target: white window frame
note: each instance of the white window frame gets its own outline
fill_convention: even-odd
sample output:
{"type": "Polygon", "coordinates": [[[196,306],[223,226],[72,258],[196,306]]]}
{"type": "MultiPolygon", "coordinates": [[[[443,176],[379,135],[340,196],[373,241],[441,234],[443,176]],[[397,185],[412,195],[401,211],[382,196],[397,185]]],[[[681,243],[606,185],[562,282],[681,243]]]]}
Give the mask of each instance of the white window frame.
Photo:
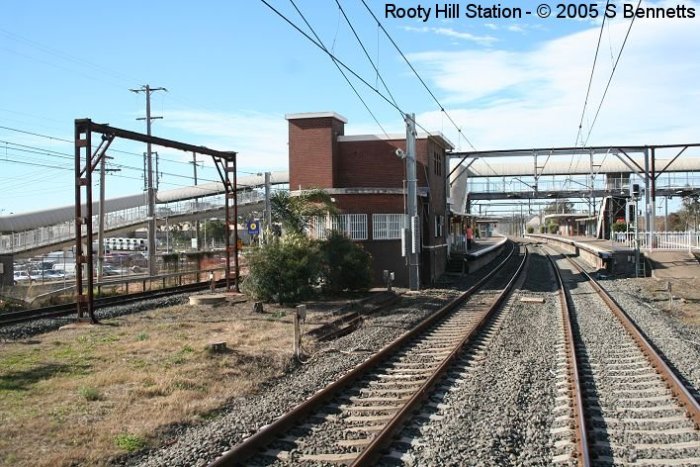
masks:
{"type": "Polygon", "coordinates": [[[310,220],[308,230],[311,237],[315,239],[327,239],[331,231],[339,232],[354,241],[363,241],[368,239],[368,235],[367,214],[341,214],[331,217],[315,217],[310,220]]]}
{"type": "Polygon", "coordinates": [[[405,221],[404,213],[391,213],[389,214],[372,214],[372,236],[373,240],[401,240],[401,234],[405,221]]]}

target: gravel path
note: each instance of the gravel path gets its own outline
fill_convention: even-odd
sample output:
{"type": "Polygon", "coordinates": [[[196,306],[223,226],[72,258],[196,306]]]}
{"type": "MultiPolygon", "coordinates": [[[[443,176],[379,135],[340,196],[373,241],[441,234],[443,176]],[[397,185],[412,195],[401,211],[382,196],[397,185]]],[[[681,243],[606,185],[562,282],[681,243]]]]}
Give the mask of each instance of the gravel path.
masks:
{"type": "Polygon", "coordinates": [[[593,428],[588,434],[597,465],[617,465],[638,462],[651,462],[657,465],[669,464],[672,459],[688,464],[694,464],[700,460],[700,432],[694,429],[692,422],[685,417],[685,412],[674,400],[660,377],[653,369],[619,322],[598,297],[589,284],[582,281],[581,274],[571,274],[572,265],[563,259],[558,261],[565,282],[570,289],[573,302],[574,334],[578,336],[577,350],[581,363],[582,379],[587,416],[593,428]]]}
{"type": "MultiPolygon", "coordinates": [[[[554,350],[560,342],[559,307],[546,257],[534,254],[521,291],[512,296],[500,320],[480,344],[480,350],[467,353],[448,379],[454,386],[432,400],[419,422],[407,427],[404,438],[411,441],[392,457],[393,463],[426,466],[459,465],[550,465],[558,452],[550,433],[555,424],[557,356],[554,350]],[[526,303],[519,300],[524,296],[544,298],[544,303],[526,303]],[[549,279],[537,278],[544,273],[549,279]]],[[[362,328],[331,343],[305,364],[298,364],[286,375],[270,382],[256,394],[231,401],[214,419],[195,426],[166,427],[166,446],[112,460],[111,465],[170,466],[201,466],[291,408],[359,363],[470,285],[473,277],[459,283],[448,279],[441,288],[426,290],[417,295],[405,295],[400,304],[367,318],[362,328]]],[[[601,282],[685,379],[689,387],[700,388],[700,329],[684,324],[646,299],[638,282],[632,278],[601,282]]],[[[599,371],[595,366],[605,362],[606,354],[619,347],[624,334],[611,331],[613,325],[581,287],[576,289],[581,301],[577,308],[585,326],[595,337],[589,337],[586,349],[593,364],[588,370],[599,371]]],[[[0,342],[30,337],[72,322],[73,317],[27,323],[0,329],[0,342]]],[[[164,298],[97,311],[101,319],[134,313],[143,310],[183,303],[185,296],[164,298]]],[[[630,448],[630,438],[628,433],[606,440],[617,446],[611,453],[628,462],[646,454],[630,448]]],[[[601,386],[602,400],[615,400],[615,388],[601,386]]]]}
{"type": "Polygon", "coordinates": [[[696,398],[700,401],[700,395],[698,391],[700,387],[700,327],[686,325],[666,312],[656,307],[646,299],[640,286],[630,279],[613,281],[600,281],[601,285],[608,291],[642,330],[658,349],[666,356],[667,360],[685,380],[686,384],[690,389],[694,389],[696,398]]]}
{"type": "Polygon", "coordinates": [[[546,258],[533,254],[524,285],[508,302],[501,316],[502,320],[479,352],[466,354],[462,366],[451,373],[450,379],[457,383],[438,400],[431,401],[437,409],[432,417],[421,424],[406,428],[405,438],[420,435],[400,459],[405,464],[423,466],[500,465],[550,465],[553,453],[550,431],[554,417],[552,413],[555,396],[555,353],[551,351],[557,343],[559,334],[558,305],[556,294],[552,292],[553,282],[535,278],[540,274],[549,274],[546,258]],[[544,298],[544,303],[520,302],[522,296],[544,298]]]}
{"type": "Polygon", "coordinates": [[[218,418],[202,425],[174,427],[168,434],[172,441],[168,446],[135,455],[113,460],[112,465],[167,466],[203,466],[228,449],[287,411],[367,358],[371,354],[404,332],[419,320],[440,307],[469,285],[465,282],[455,289],[430,289],[415,295],[404,296],[400,304],[365,320],[363,327],[349,335],[335,341],[305,364],[299,364],[288,374],[271,382],[257,394],[237,399],[222,409],[218,418]]]}

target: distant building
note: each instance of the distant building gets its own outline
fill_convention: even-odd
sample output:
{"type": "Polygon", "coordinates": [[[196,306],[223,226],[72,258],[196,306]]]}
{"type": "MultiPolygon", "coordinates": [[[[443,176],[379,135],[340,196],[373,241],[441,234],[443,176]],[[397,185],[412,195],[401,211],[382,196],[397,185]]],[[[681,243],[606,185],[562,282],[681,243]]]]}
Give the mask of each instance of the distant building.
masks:
{"type": "MultiPolygon", "coordinates": [[[[344,231],[350,238],[361,243],[373,257],[373,279],[376,284],[382,283],[382,270],[394,271],[397,285],[408,286],[408,267],[400,249],[404,217],[405,195],[404,191],[405,173],[405,161],[395,156],[396,149],[405,150],[405,135],[382,136],[378,135],[345,136],[344,132],[345,118],[334,112],[290,114],[286,116],[289,123],[289,179],[291,192],[315,188],[325,189],[334,198],[337,206],[343,214],[333,227],[344,231]]],[[[418,213],[421,220],[421,284],[426,285],[431,283],[444,272],[448,257],[447,244],[447,230],[449,210],[446,193],[448,168],[445,151],[454,147],[442,134],[418,134],[416,151],[418,182],[418,213]]]]}

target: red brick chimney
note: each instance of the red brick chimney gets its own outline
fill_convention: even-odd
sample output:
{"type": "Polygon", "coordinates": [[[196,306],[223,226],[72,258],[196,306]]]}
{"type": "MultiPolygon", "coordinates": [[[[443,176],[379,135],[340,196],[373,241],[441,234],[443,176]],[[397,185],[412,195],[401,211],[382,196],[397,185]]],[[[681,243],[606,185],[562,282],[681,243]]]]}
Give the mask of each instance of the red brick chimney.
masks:
{"type": "Polygon", "coordinates": [[[317,112],[315,113],[305,113],[289,114],[285,116],[289,123],[289,171],[290,191],[313,188],[333,188],[337,180],[338,160],[339,151],[337,137],[344,134],[344,125],[348,120],[335,112],[317,112]]]}

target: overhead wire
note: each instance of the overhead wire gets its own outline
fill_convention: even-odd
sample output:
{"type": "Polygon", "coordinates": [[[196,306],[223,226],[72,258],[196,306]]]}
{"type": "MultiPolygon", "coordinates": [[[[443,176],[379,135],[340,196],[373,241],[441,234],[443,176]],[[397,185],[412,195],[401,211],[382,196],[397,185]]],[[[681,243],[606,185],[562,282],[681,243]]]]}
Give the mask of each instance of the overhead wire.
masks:
{"type": "Polygon", "coordinates": [[[370,56],[363,42],[359,36],[342,6],[338,0],[335,1],[346,22],[350,28],[363,51],[366,57],[372,66],[375,71],[377,77],[381,82],[388,94],[393,103],[397,106],[396,100],[390,90],[374,62],[370,56]]]}
{"type": "MultiPolygon", "coordinates": [[[[614,64],[602,97],[590,126],[583,146],[586,146],[598,117],[611,83],[616,70],[630,34],[631,30],[636,18],[635,14],[632,18],[619,52],[614,64]]],[[[639,0],[636,9],[639,9],[643,0],[639,0]]]]}
{"type": "MultiPolygon", "coordinates": [[[[384,134],[388,137],[388,134],[366,102],[361,96],[348,77],[334,58],[334,54],[330,54],[331,57],[334,64],[352,90],[376,123],[381,129],[384,134]]],[[[290,0],[290,2],[314,36],[318,42],[322,47],[324,51],[329,52],[325,45],[296,4],[294,0],[290,0]]]]}
{"type": "MultiPolygon", "coordinates": [[[[14,128],[0,125],[0,129],[4,129],[29,135],[67,143],[74,144],[74,141],[67,139],[14,128]]],[[[26,148],[59,154],[63,157],[67,158],[74,159],[74,155],[32,146],[0,140],[1,142],[18,146],[22,146],[26,148]]],[[[142,158],[143,154],[136,153],[117,149],[109,149],[109,152],[120,153],[135,156],[142,158]]],[[[144,169],[138,167],[122,164],[112,163],[117,167],[141,171],[144,169]]],[[[161,157],[161,160],[171,163],[176,163],[190,166],[189,162],[175,160],[161,157]]],[[[169,172],[159,171],[164,175],[168,175],[183,178],[193,178],[193,177],[169,172]]],[[[218,180],[204,178],[198,177],[199,180],[209,182],[217,182],[218,180]]],[[[254,174],[256,173],[240,171],[243,173],[254,174]]]]}
{"type": "MultiPolygon", "coordinates": [[[[607,16],[604,13],[599,32],[592,65],[581,114],[574,147],[577,147],[582,133],[584,119],[591,90],[601,43],[603,32],[605,28],[607,16]]],[[[572,156],[569,162],[568,172],[571,173],[574,162],[574,157],[572,156]]],[[[581,156],[579,154],[576,158],[576,166],[577,168],[581,156]]],[[[607,8],[610,0],[606,0],[606,4],[604,9],[607,13],[607,8]]],[[[569,180],[567,179],[564,183],[564,187],[568,186],[569,180]]]]}
{"type": "Polygon", "coordinates": [[[463,132],[446,110],[429,87],[427,85],[423,79],[388,32],[381,23],[374,13],[367,4],[365,0],[361,0],[365,7],[389,40],[399,53],[409,67],[439,107],[440,111],[444,113],[447,118],[455,128],[457,130],[458,134],[465,138],[465,140],[472,149],[476,150],[476,149],[469,139],[463,132]]]}
{"type": "Polygon", "coordinates": [[[329,56],[341,66],[359,80],[366,86],[373,91],[386,102],[393,107],[403,115],[405,115],[401,108],[396,105],[380,91],[347,65],[334,54],[329,51],[282,13],[274,7],[266,0],[259,0],[264,4],[293,28],[329,56]]]}
{"type": "MultiPolygon", "coordinates": [[[[401,108],[382,93],[377,87],[372,85],[365,79],[341,60],[334,54],[325,48],[286,16],[274,7],[266,0],[259,0],[266,6],[281,18],[299,33],[333,59],[341,66],[392,107],[397,110],[404,119],[408,116],[401,108]]],[[[431,132],[418,122],[415,122],[416,126],[428,134],[431,132]]]]}
{"type": "MultiPolygon", "coordinates": [[[[586,93],[582,110],[575,143],[574,147],[578,146],[578,142],[582,132],[582,127],[585,114],[591,89],[596,66],[603,33],[606,22],[607,15],[603,15],[603,17],[599,33],[592,66],[586,93]]],[[[606,0],[605,11],[606,11],[610,0],[606,0]]]]}

